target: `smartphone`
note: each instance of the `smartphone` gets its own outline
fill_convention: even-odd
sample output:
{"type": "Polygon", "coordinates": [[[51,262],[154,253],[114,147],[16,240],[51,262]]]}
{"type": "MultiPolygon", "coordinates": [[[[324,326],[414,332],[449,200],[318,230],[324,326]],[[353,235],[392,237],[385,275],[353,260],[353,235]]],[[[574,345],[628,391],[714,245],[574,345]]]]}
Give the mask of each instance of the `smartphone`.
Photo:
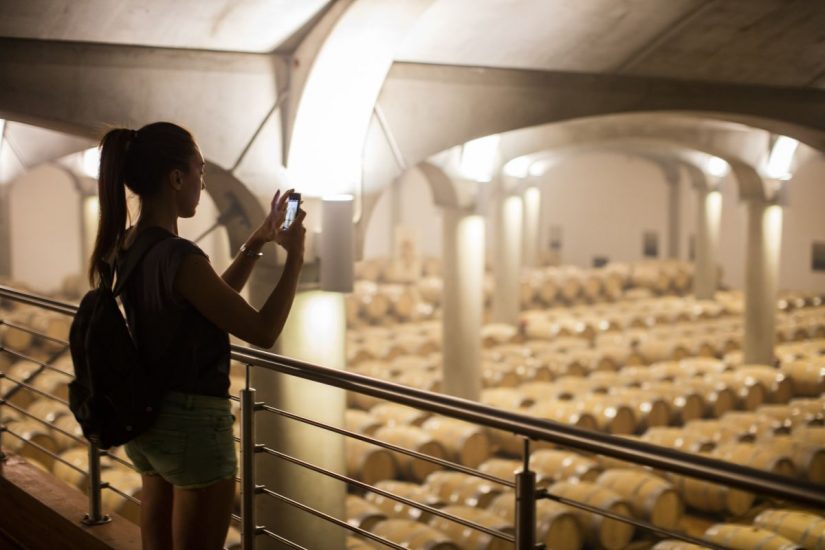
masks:
{"type": "Polygon", "coordinates": [[[293,191],[288,199],[285,218],[281,228],[282,230],[286,230],[294,221],[297,215],[301,201],[301,197],[300,193],[294,193],[293,191]]]}

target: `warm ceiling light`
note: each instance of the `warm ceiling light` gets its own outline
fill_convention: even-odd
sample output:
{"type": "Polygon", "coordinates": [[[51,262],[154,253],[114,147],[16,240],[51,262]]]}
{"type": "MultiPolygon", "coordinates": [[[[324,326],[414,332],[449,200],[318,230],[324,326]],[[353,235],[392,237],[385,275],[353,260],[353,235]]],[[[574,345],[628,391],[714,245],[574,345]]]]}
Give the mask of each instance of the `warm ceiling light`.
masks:
{"type": "Polygon", "coordinates": [[[779,136],[774,144],[769,156],[765,170],[767,176],[774,179],[787,180],[791,178],[790,168],[794,155],[799,144],[798,140],[785,136],[779,136]]]}
{"type": "Polygon", "coordinates": [[[461,163],[461,173],[466,177],[481,182],[488,182],[492,179],[498,158],[498,148],[500,140],[500,136],[496,134],[470,141],[465,143],[462,148],[461,163]]]}

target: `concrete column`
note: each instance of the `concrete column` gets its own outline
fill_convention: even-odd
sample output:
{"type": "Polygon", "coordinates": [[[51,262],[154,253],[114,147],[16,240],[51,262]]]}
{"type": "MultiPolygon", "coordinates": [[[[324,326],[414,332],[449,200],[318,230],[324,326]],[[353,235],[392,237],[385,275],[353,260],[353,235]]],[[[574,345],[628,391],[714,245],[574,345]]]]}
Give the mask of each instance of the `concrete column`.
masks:
{"type": "Polygon", "coordinates": [[[761,198],[751,198],[746,201],[748,218],[746,256],[744,340],[744,359],[746,363],[774,364],[774,352],[777,292],[783,211],[780,206],[770,204],[761,198]]]}
{"type": "Polygon", "coordinates": [[[697,228],[695,240],[695,259],[694,294],[697,299],[713,299],[718,286],[718,271],[717,266],[722,200],[721,192],[714,190],[709,190],[705,187],[697,188],[697,228]]]}
{"type": "Polygon", "coordinates": [[[499,222],[496,228],[496,244],[492,261],[495,278],[495,282],[493,294],[493,322],[517,325],[520,307],[519,294],[522,248],[523,205],[521,197],[515,196],[505,197],[496,206],[499,222]]]}
{"type": "Polygon", "coordinates": [[[481,345],[480,332],[482,322],[485,233],[483,217],[454,209],[445,209],[443,225],[443,369],[444,391],[449,394],[469,399],[477,400],[480,396],[481,385],[480,352],[481,345]]]}
{"type": "Polygon", "coordinates": [[[0,277],[11,277],[11,244],[12,238],[10,220],[10,196],[8,184],[0,183],[0,277]]]}
{"type": "Polygon", "coordinates": [[[523,214],[524,218],[522,242],[523,242],[522,263],[525,267],[531,268],[539,266],[539,254],[540,238],[539,233],[540,219],[541,193],[539,189],[535,187],[531,187],[526,189],[523,195],[523,214]]]}
{"type": "Polygon", "coordinates": [[[680,190],[678,172],[667,174],[668,216],[668,230],[667,257],[671,259],[678,259],[680,250],[680,215],[681,209],[680,190]]]}
{"type": "MultiPolygon", "coordinates": [[[[345,369],[345,310],[343,294],[318,291],[298,292],[286,325],[274,348],[275,353],[338,369],[345,369]]],[[[257,399],[296,414],[336,426],[342,426],[345,407],[345,393],[334,388],[261,369],[255,368],[252,385],[257,389],[257,399]]],[[[257,412],[256,441],[282,452],[335,472],[346,472],[343,438],[335,434],[266,412],[257,412]]],[[[346,517],[344,508],[346,488],[343,483],[272,456],[262,454],[257,456],[257,483],[266,485],[269,489],[337,517],[346,517]]],[[[336,550],[346,545],[342,530],[318,518],[265,495],[259,495],[256,499],[257,522],[306,548],[336,550]]],[[[268,296],[278,279],[280,268],[262,266],[257,268],[250,283],[250,301],[258,308],[268,296]]],[[[280,550],[283,546],[266,537],[258,537],[257,548],[280,550]]]]}

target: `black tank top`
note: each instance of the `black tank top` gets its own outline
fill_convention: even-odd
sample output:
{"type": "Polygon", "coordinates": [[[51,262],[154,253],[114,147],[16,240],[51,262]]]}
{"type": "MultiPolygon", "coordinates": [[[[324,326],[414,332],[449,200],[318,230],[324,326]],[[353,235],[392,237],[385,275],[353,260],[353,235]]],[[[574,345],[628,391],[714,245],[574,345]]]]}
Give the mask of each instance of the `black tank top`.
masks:
{"type": "MultiPolygon", "coordinates": [[[[220,397],[228,397],[230,353],[229,335],[203,316],[173,288],[177,271],[183,258],[190,254],[198,254],[209,258],[195,243],[153,226],[145,231],[163,231],[169,236],[149,250],[127,281],[121,297],[128,321],[144,363],[170,391],[174,391],[220,397]]],[[[124,264],[132,247],[118,254],[118,264],[124,264]]]]}

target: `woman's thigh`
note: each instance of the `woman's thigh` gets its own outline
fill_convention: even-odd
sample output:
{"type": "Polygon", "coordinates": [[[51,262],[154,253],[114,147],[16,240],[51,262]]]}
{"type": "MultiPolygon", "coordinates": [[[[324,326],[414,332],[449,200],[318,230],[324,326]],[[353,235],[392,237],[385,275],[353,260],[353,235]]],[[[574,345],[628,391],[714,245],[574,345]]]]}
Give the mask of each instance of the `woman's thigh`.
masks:
{"type": "Polygon", "coordinates": [[[194,489],[174,488],[174,506],[172,522],[173,537],[175,550],[220,550],[224,544],[230,522],[235,491],[235,479],[226,479],[205,487],[194,489]]]}

